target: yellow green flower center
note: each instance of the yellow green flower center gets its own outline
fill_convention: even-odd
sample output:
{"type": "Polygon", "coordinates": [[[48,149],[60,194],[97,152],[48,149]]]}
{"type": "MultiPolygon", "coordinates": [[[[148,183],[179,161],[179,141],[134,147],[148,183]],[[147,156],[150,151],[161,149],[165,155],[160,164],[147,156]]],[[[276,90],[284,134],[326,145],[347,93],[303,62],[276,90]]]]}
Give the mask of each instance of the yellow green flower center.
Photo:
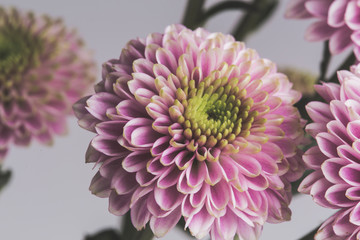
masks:
{"type": "Polygon", "coordinates": [[[212,147],[216,146],[222,148],[233,141],[237,136],[241,136],[245,137],[249,135],[249,131],[254,120],[257,115],[257,111],[250,111],[254,101],[250,97],[246,98],[246,89],[239,89],[238,84],[239,81],[236,77],[230,80],[225,77],[213,81],[209,78],[206,78],[196,86],[194,80],[189,81],[184,87],[178,88],[176,95],[177,95],[174,105],[183,105],[185,113],[177,118],[177,122],[183,125],[184,135],[188,140],[195,140],[199,146],[212,147]]]}
{"type": "Polygon", "coordinates": [[[9,16],[3,18],[0,22],[0,101],[3,102],[12,101],[11,92],[21,84],[24,72],[39,64],[41,55],[43,51],[43,41],[40,36],[37,36],[32,33],[30,29],[26,29],[19,21],[18,16],[15,15],[14,19],[9,16]]]}

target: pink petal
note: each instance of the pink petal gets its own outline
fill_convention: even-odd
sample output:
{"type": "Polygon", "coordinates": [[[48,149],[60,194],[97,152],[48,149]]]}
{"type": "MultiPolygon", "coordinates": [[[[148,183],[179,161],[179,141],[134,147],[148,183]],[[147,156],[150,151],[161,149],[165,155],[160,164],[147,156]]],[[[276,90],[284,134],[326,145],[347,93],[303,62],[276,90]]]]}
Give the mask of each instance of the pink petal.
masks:
{"type": "Polygon", "coordinates": [[[173,164],[175,160],[176,155],[182,150],[182,149],[171,147],[169,147],[163,152],[161,156],[160,161],[164,166],[168,166],[173,164]]]}
{"type": "Polygon", "coordinates": [[[358,3],[354,1],[351,1],[347,3],[347,5],[345,15],[345,21],[348,27],[353,30],[359,30],[360,28],[360,12],[358,3]]]}
{"type": "Polygon", "coordinates": [[[237,218],[231,211],[227,211],[226,215],[220,218],[217,218],[215,221],[215,226],[212,227],[211,236],[214,237],[214,232],[216,229],[217,235],[220,237],[217,239],[225,239],[227,240],[234,239],[234,235],[236,234],[237,228],[237,224],[233,224],[236,222],[237,218]]]}
{"type": "Polygon", "coordinates": [[[117,113],[125,119],[130,120],[134,118],[148,117],[147,116],[147,115],[143,108],[138,102],[133,99],[129,100],[124,100],[119,103],[116,107],[117,113]]]}
{"type": "Polygon", "coordinates": [[[152,160],[153,158],[149,152],[147,151],[135,151],[137,152],[133,152],[125,157],[122,163],[122,167],[128,172],[136,172],[140,170],[145,168],[148,162],[152,160]]]}
{"type": "Polygon", "coordinates": [[[89,188],[92,193],[92,194],[96,195],[100,197],[108,197],[110,193],[110,183],[109,179],[107,179],[101,176],[99,172],[97,172],[97,173],[93,178],[90,185],[90,188],[89,188]]]}
{"type": "Polygon", "coordinates": [[[360,186],[360,168],[359,164],[350,164],[345,166],[340,170],[339,174],[342,178],[345,181],[351,185],[356,186],[360,186]]]}
{"type": "Polygon", "coordinates": [[[315,17],[318,18],[322,19],[326,19],[326,18],[328,14],[328,10],[331,3],[330,1],[323,1],[309,0],[305,3],[305,7],[307,11],[315,17]]]}
{"type": "Polygon", "coordinates": [[[230,181],[234,179],[238,176],[238,168],[236,167],[234,167],[233,159],[229,157],[225,156],[222,156],[220,159],[221,168],[223,173],[224,178],[228,181],[230,181]]]}
{"type": "Polygon", "coordinates": [[[205,163],[204,162],[200,162],[194,161],[191,167],[189,167],[186,171],[186,176],[187,182],[190,187],[194,188],[202,184],[204,181],[206,177],[207,171],[207,167],[205,163]]]}
{"type": "Polygon", "coordinates": [[[350,144],[351,146],[352,141],[348,134],[347,130],[344,125],[335,120],[331,121],[327,124],[327,126],[328,132],[332,134],[332,135],[336,137],[345,144],[350,144]]]}
{"type": "Polygon", "coordinates": [[[195,157],[195,154],[187,150],[182,150],[184,151],[179,152],[174,159],[175,161],[175,163],[180,170],[184,170],[185,169],[191,164],[195,157]]]}
{"type": "Polygon", "coordinates": [[[346,192],[346,197],[351,200],[359,202],[360,198],[360,187],[356,186],[358,187],[349,187],[346,192]]]}
{"type": "Polygon", "coordinates": [[[95,149],[100,152],[106,155],[111,156],[120,156],[124,154],[126,150],[115,140],[107,139],[103,137],[100,134],[93,139],[91,143],[94,148],[95,149]]]}
{"type": "Polygon", "coordinates": [[[358,163],[360,158],[360,153],[359,153],[353,149],[355,148],[353,148],[348,145],[342,145],[338,147],[337,152],[338,150],[338,155],[342,158],[348,161],[349,162],[354,162],[358,163]]]}
{"type": "Polygon", "coordinates": [[[353,209],[350,214],[350,222],[355,225],[359,226],[360,224],[360,203],[357,203],[355,207],[353,209]]]}
{"type": "Polygon", "coordinates": [[[177,224],[181,217],[181,208],[179,207],[174,210],[168,216],[164,217],[152,217],[150,220],[150,227],[154,233],[156,237],[162,237],[171,229],[177,224]]]}
{"type": "Polygon", "coordinates": [[[249,177],[245,176],[245,177],[248,181],[248,187],[254,190],[259,191],[265,190],[265,189],[269,187],[269,183],[267,178],[262,175],[259,175],[255,177],[249,177]]]}
{"type": "Polygon", "coordinates": [[[109,211],[113,214],[119,216],[124,215],[130,209],[130,205],[132,193],[131,193],[124,195],[119,195],[114,191],[112,191],[109,197],[109,211]]]}
{"type": "Polygon", "coordinates": [[[174,56],[168,49],[160,48],[156,50],[156,56],[157,62],[167,67],[172,73],[176,73],[177,66],[177,62],[174,56]]]}
{"type": "Polygon", "coordinates": [[[337,217],[333,223],[333,230],[337,236],[344,236],[348,235],[354,231],[354,226],[349,220],[349,214],[352,209],[353,208],[347,208],[349,209],[344,209],[340,211],[337,217]]]}
{"type": "Polygon", "coordinates": [[[188,171],[183,171],[179,177],[179,181],[178,182],[177,187],[179,191],[180,192],[184,194],[189,194],[194,193],[199,191],[203,185],[199,184],[196,188],[189,186],[186,176],[186,172],[188,171]]]}
{"type": "Polygon", "coordinates": [[[338,185],[334,185],[327,189],[326,194],[325,192],[325,197],[327,201],[335,206],[342,207],[349,207],[355,204],[354,203],[354,202],[346,197],[345,193],[348,188],[348,185],[346,184],[336,184],[338,185]]]}
{"type": "Polygon", "coordinates": [[[123,131],[123,128],[125,124],[123,121],[104,121],[106,122],[101,122],[97,124],[96,124],[95,128],[97,133],[105,138],[115,140],[115,142],[117,138],[122,135],[123,131]]]}
{"type": "Polygon", "coordinates": [[[331,54],[336,55],[334,54],[338,54],[342,52],[347,48],[352,45],[351,36],[352,31],[348,28],[346,27],[344,27],[337,30],[331,35],[329,42],[329,47],[331,54]]]}
{"type": "Polygon", "coordinates": [[[199,239],[205,237],[208,233],[215,219],[215,218],[210,215],[207,211],[205,207],[203,207],[200,212],[197,213],[188,219],[186,221],[186,226],[184,227],[189,227],[189,229],[192,235],[199,239]]]}
{"type": "Polygon", "coordinates": [[[108,119],[106,115],[106,112],[108,108],[114,108],[120,101],[120,100],[117,96],[110,93],[105,92],[101,92],[92,96],[86,101],[87,105],[86,109],[95,117],[100,120],[106,121],[108,119]]]}
{"type": "Polygon", "coordinates": [[[311,173],[307,176],[304,179],[300,184],[298,191],[305,194],[310,194],[311,189],[314,184],[320,179],[323,178],[323,175],[321,170],[317,170],[311,173]]]}
{"type": "Polygon", "coordinates": [[[306,0],[292,0],[294,1],[290,1],[288,5],[286,10],[285,17],[290,18],[300,18],[298,19],[305,18],[309,18],[313,16],[306,10],[305,5],[306,0]]]}
{"type": "Polygon", "coordinates": [[[337,207],[330,203],[325,199],[325,194],[327,189],[333,185],[324,178],[322,178],[314,183],[312,186],[310,193],[313,198],[313,201],[321,206],[328,208],[335,208],[337,207]]]}
{"type": "Polygon", "coordinates": [[[337,147],[342,144],[341,143],[338,139],[331,135],[323,132],[324,133],[320,133],[316,136],[316,140],[320,149],[323,154],[330,158],[337,157],[337,147]]]}
{"type": "Polygon", "coordinates": [[[151,151],[151,154],[155,156],[162,155],[162,154],[165,150],[169,148],[169,144],[170,138],[169,136],[164,136],[162,137],[157,139],[154,143],[150,151],[151,151]]]}
{"type": "Polygon", "coordinates": [[[207,165],[207,169],[206,182],[211,185],[214,185],[219,182],[222,178],[221,167],[219,163],[217,162],[208,162],[207,165]]]}
{"type": "Polygon", "coordinates": [[[320,150],[317,146],[314,146],[307,150],[303,156],[303,159],[307,166],[313,169],[319,169],[321,165],[327,158],[320,150]]]}
{"type": "Polygon", "coordinates": [[[335,1],[329,2],[331,4],[329,10],[329,15],[327,21],[330,26],[337,28],[343,25],[344,23],[345,12],[348,4],[348,0],[339,0],[335,1]]]}
{"type": "Polygon", "coordinates": [[[313,101],[306,105],[306,108],[307,112],[311,118],[314,122],[325,123],[326,123],[333,119],[330,109],[328,104],[320,102],[313,101]]]}
{"type": "Polygon", "coordinates": [[[126,173],[128,172],[118,170],[116,174],[113,178],[111,182],[111,187],[119,194],[123,194],[121,195],[127,194],[134,191],[138,186],[134,175],[132,174],[126,173]]]}
{"type": "Polygon", "coordinates": [[[161,208],[162,209],[168,211],[168,210],[172,210],[179,206],[181,203],[184,197],[184,195],[177,191],[177,190],[175,186],[164,189],[160,189],[162,188],[155,187],[154,192],[154,196],[157,203],[161,208]]]}
{"type": "Polygon", "coordinates": [[[306,40],[311,41],[323,41],[328,39],[335,33],[336,29],[329,26],[326,22],[327,21],[319,21],[310,25],[307,29],[305,35],[306,40]]]}
{"type": "Polygon", "coordinates": [[[360,92],[358,88],[358,79],[354,80],[352,79],[350,80],[351,79],[344,81],[341,90],[341,94],[344,98],[349,99],[353,99],[359,102],[360,100],[360,92]]]}
{"type": "Polygon", "coordinates": [[[181,173],[175,166],[171,166],[173,167],[169,167],[160,177],[157,182],[157,186],[164,189],[168,188],[174,185],[178,182],[179,177],[181,173]]]}
{"type": "Polygon", "coordinates": [[[146,73],[144,74],[154,77],[153,72],[153,62],[149,61],[148,59],[140,58],[141,59],[137,59],[132,63],[134,72],[142,73],[146,73]]]}
{"type": "Polygon", "coordinates": [[[340,88],[339,84],[331,83],[322,83],[322,85],[314,85],[315,90],[317,91],[326,102],[330,102],[332,100],[339,100],[340,98],[340,88]]]}
{"type": "Polygon", "coordinates": [[[147,198],[145,197],[144,197],[140,199],[132,206],[130,213],[131,215],[131,220],[134,226],[138,231],[145,227],[146,223],[150,220],[150,216],[151,216],[150,212],[148,211],[146,202],[147,198]]]}
{"type": "Polygon", "coordinates": [[[238,219],[237,223],[238,221],[237,233],[240,238],[240,239],[244,239],[253,240],[259,239],[260,236],[262,231],[262,225],[258,224],[255,224],[255,227],[249,226],[246,222],[239,218],[238,219]]]}
{"type": "Polygon", "coordinates": [[[230,199],[229,188],[228,184],[224,181],[221,181],[215,185],[210,187],[210,191],[211,195],[210,197],[210,201],[215,208],[219,210],[224,209],[228,203],[230,199]]]}
{"type": "Polygon", "coordinates": [[[244,174],[245,176],[254,177],[258,176],[261,172],[261,166],[257,159],[252,157],[248,155],[234,155],[232,157],[237,164],[238,169],[240,173],[244,174]]]}
{"type": "Polygon", "coordinates": [[[354,140],[359,139],[360,139],[360,120],[356,120],[356,121],[349,122],[348,126],[347,124],[347,129],[349,134],[354,140]]]}
{"type": "Polygon", "coordinates": [[[154,217],[164,217],[169,215],[170,213],[171,215],[171,211],[166,211],[162,209],[161,208],[157,203],[155,200],[155,198],[152,190],[149,192],[151,192],[147,200],[147,207],[150,212],[153,216],[154,217]]]}
{"type": "Polygon", "coordinates": [[[190,195],[189,202],[190,200],[191,205],[195,208],[203,206],[204,203],[206,198],[210,193],[210,189],[209,185],[205,184],[203,184],[200,190],[195,193],[191,194],[190,195]]]}
{"type": "Polygon", "coordinates": [[[330,102],[330,109],[332,114],[335,118],[336,119],[345,126],[347,125],[350,119],[349,118],[349,114],[346,105],[342,102],[338,100],[334,100],[330,102]]]}
{"type": "Polygon", "coordinates": [[[345,165],[349,163],[348,161],[341,158],[333,158],[325,161],[321,166],[321,168],[326,179],[332,183],[336,184],[339,183],[344,183],[343,179],[339,176],[339,172],[341,168],[345,165]]]}

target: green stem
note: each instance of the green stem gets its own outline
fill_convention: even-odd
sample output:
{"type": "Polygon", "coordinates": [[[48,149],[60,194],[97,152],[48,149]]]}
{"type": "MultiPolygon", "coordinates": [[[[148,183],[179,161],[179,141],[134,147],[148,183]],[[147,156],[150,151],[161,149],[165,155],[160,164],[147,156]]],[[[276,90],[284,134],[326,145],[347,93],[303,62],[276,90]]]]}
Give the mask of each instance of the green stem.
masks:
{"type": "Polygon", "coordinates": [[[123,221],[123,225],[121,230],[122,234],[122,238],[128,240],[149,240],[153,239],[154,236],[149,226],[148,225],[143,229],[139,231],[133,226],[131,221],[130,212],[129,212],[124,216],[123,221]]]}
{"type": "Polygon", "coordinates": [[[337,69],[333,74],[329,80],[327,81],[336,83],[338,82],[337,73],[338,70],[348,70],[350,66],[354,64],[356,60],[356,58],[353,52],[345,59],[345,60],[337,69]]]}
{"type": "Polygon", "coordinates": [[[254,6],[251,4],[245,2],[235,1],[237,0],[233,1],[227,1],[218,3],[214,5],[210,8],[203,14],[202,21],[204,23],[210,18],[215,15],[225,10],[235,10],[239,9],[250,10],[254,10],[254,6]]]}
{"type": "Polygon", "coordinates": [[[278,4],[279,0],[254,0],[252,4],[253,8],[253,10],[249,10],[236,26],[232,32],[232,35],[237,39],[235,40],[244,41],[247,36],[252,32],[261,26],[272,14],[276,8],[278,4]]]}
{"type": "Polygon", "coordinates": [[[182,22],[184,26],[193,30],[198,27],[200,26],[201,21],[203,13],[203,6],[205,2],[205,0],[188,0],[186,9],[182,22]]]}
{"type": "Polygon", "coordinates": [[[318,230],[320,226],[317,227],[306,235],[299,239],[300,240],[314,240],[314,237],[318,230]]]}
{"type": "MultiPolygon", "coordinates": [[[[310,121],[312,121],[308,115],[306,111],[305,106],[311,101],[323,101],[323,100],[317,92],[315,95],[307,97],[303,96],[301,100],[297,103],[295,105],[298,109],[302,117],[310,121]]],[[[337,69],[330,78],[327,82],[329,82],[338,83],[337,72],[339,70],[345,70],[349,69],[350,66],[355,63],[356,58],[354,54],[355,53],[351,53],[345,60],[337,69]]],[[[323,58],[323,60],[321,64],[321,71],[322,73],[320,75],[319,80],[325,80],[325,75],[327,70],[327,66],[328,64],[326,58],[327,52],[326,54],[325,46],[324,49],[324,54],[325,58],[323,58]],[[324,75],[324,77],[321,76],[324,75]]]]}
{"type": "Polygon", "coordinates": [[[320,75],[318,79],[318,82],[322,80],[325,80],[326,76],[326,75],[331,58],[331,55],[329,49],[329,41],[325,41],[324,43],[323,54],[322,60],[320,66],[320,75]]]}

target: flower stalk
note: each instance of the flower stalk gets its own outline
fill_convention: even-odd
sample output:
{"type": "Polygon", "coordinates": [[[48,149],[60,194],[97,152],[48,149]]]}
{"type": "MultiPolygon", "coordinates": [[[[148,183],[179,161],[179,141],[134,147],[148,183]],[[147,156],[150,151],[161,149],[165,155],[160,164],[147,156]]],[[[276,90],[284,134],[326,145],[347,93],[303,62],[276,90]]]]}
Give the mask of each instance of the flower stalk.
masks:
{"type": "Polygon", "coordinates": [[[252,4],[252,8],[244,15],[235,27],[233,31],[232,30],[232,35],[239,41],[244,41],[248,36],[251,33],[257,29],[269,19],[277,7],[279,2],[278,0],[254,0],[252,4]]]}

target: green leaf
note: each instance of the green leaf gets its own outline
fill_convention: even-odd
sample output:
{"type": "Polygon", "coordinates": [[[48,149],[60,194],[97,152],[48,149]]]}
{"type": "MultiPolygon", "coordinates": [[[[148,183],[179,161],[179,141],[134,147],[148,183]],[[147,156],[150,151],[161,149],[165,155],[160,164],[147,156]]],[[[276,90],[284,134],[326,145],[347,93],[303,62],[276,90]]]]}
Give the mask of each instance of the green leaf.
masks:
{"type": "Polygon", "coordinates": [[[9,170],[4,171],[0,169],[0,191],[7,185],[10,180],[11,176],[11,171],[9,170]]]}
{"type": "Polygon", "coordinates": [[[112,229],[107,229],[103,230],[99,231],[101,232],[96,233],[93,235],[89,235],[85,237],[85,240],[122,240],[122,239],[119,234],[118,234],[116,230],[112,229]]]}

